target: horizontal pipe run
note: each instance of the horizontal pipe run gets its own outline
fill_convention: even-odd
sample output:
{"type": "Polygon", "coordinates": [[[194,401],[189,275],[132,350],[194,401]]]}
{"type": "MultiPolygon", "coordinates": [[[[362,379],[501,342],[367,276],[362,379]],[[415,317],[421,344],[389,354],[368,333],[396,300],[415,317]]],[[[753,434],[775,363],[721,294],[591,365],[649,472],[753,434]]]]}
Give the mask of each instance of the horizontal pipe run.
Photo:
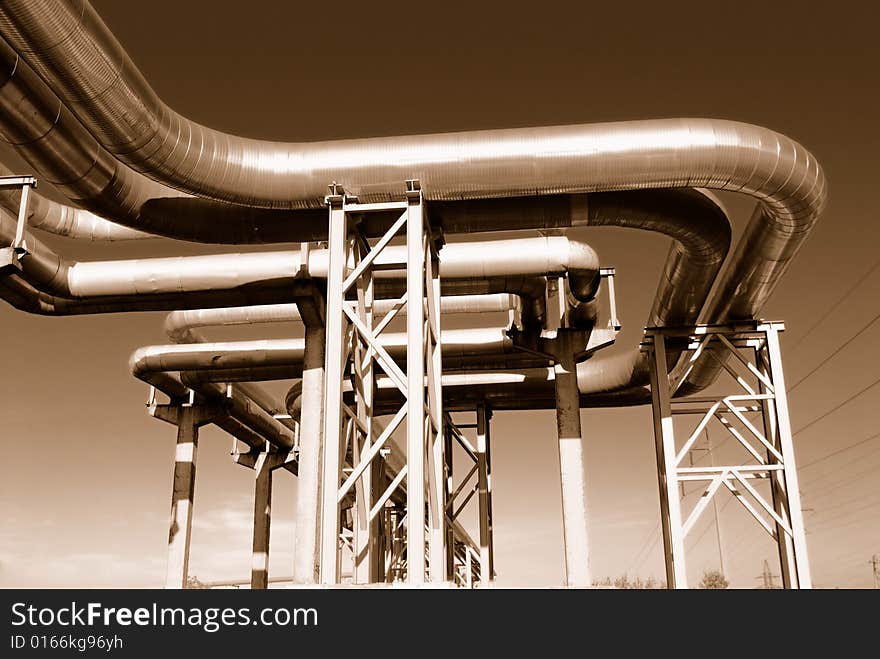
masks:
{"type": "MultiPolygon", "coordinates": [[[[297,304],[278,304],[240,307],[173,311],[166,317],[164,328],[170,340],[176,343],[187,343],[206,342],[197,332],[197,328],[220,326],[224,327],[282,322],[301,322],[301,316],[297,304]]],[[[519,298],[514,295],[503,293],[496,294],[447,296],[441,298],[441,312],[446,314],[467,313],[485,313],[515,311],[520,308],[519,298]]],[[[383,315],[389,312],[398,302],[394,299],[381,299],[374,302],[372,308],[374,314],[383,315]]],[[[398,315],[406,315],[408,307],[404,306],[398,315]]]]}
{"type": "MultiPolygon", "coordinates": [[[[49,293],[76,298],[216,291],[259,285],[280,287],[291,283],[305,271],[315,278],[326,278],[328,265],[327,249],[309,249],[307,263],[303,263],[299,250],[87,262],[66,261],[34,236],[28,236],[29,254],[22,259],[23,275],[49,293]]],[[[447,244],[441,251],[441,277],[450,280],[487,280],[529,276],[560,275],[572,272],[574,276],[590,280],[598,276],[599,264],[594,251],[584,243],[559,236],[447,244]],[[482,259],[471,261],[472,256],[482,252],[482,259]]],[[[377,259],[377,265],[405,264],[405,250],[391,245],[377,259]]],[[[0,244],[11,244],[15,228],[15,221],[0,212],[0,244]]],[[[405,269],[393,270],[376,271],[376,278],[392,280],[390,287],[405,274],[405,269]]]]}
{"type": "MultiPolygon", "coordinates": [[[[222,370],[263,366],[302,366],[305,347],[305,339],[266,339],[258,340],[148,346],[137,349],[130,358],[130,365],[133,371],[147,370],[164,371],[188,371],[202,369],[222,370]]],[[[521,352],[514,347],[504,328],[455,329],[442,330],[440,338],[445,361],[469,356],[508,355],[517,355],[521,352]]],[[[383,333],[379,337],[379,342],[392,357],[399,358],[405,357],[408,345],[406,332],[383,333]]]]}
{"type": "MultiPolygon", "coordinates": [[[[28,207],[27,222],[29,227],[61,236],[81,240],[108,242],[153,239],[157,236],[114,223],[86,210],[55,202],[31,190],[28,196],[28,207]]],[[[21,189],[0,189],[0,204],[10,213],[17,216],[20,207],[21,189]]],[[[16,174],[0,162],[0,176],[8,176],[16,174]]]]}

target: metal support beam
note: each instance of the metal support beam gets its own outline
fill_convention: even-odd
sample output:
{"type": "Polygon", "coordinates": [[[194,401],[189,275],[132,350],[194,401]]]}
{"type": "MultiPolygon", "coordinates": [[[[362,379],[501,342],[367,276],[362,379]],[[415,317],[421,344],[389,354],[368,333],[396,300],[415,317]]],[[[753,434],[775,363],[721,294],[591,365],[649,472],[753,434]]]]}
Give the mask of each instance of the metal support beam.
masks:
{"type": "Polygon", "coordinates": [[[336,494],[342,458],[341,449],[343,417],[342,385],[346,360],[343,354],[345,325],[342,310],[344,299],[343,283],[347,254],[347,221],[343,207],[344,199],[338,190],[332,189],[327,198],[329,213],[327,304],[325,370],[324,387],[323,460],[320,571],[321,583],[331,585],[337,583],[339,570],[338,558],[340,509],[336,494]]]}
{"type": "Polygon", "coordinates": [[[675,468],[675,443],[669,392],[665,343],[663,335],[659,334],[654,339],[650,376],[652,395],[652,405],[660,496],[661,522],[667,583],[667,588],[687,588],[687,576],[685,563],[684,544],[677,472],[675,468]]]}
{"type": "Polygon", "coordinates": [[[766,332],[766,350],[773,382],[776,422],[778,426],[778,445],[784,461],[784,485],[776,481],[778,491],[782,485],[782,497],[788,502],[787,511],[792,533],[783,548],[787,553],[784,563],[794,563],[794,574],[788,587],[807,589],[812,588],[798,480],[785,384],[778,333],[782,328],[779,324],[769,323],[758,327],[766,332]],[[793,553],[793,560],[788,560],[793,553]]]}
{"type": "Polygon", "coordinates": [[[406,437],[408,474],[407,479],[407,580],[410,585],[419,585],[425,582],[425,552],[426,548],[424,522],[425,508],[425,421],[424,415],[425,397],[424,371],[425,355],[423,335],[424,329],[424,314],[419,312],[424,295],[425,284],[424,278],[423,226],[424,220],[419,194],[413,194],[408,191],[406,232],[407,246],[407,293],[408,297],[407,326],[407,420],[406,437]]]}
{"type": "Polygon", "coordinates": [[[480,581],[482,586],[488,586],[494,578],[494,556],[492,520],[491,485],[490,443],[490,428],[491,412],[485,403],[477,406],[477,453],[478,461],[477,465],[479,496],[479,533],[481,574],[480,581]]]}

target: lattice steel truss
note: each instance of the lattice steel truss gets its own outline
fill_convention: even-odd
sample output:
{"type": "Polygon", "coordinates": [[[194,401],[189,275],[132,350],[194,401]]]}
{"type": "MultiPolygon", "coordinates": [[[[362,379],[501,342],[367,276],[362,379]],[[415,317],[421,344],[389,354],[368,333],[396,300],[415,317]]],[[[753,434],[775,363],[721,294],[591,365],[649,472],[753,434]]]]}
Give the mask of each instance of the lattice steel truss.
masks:
{"type": "Polygon", "coordinates": [[[723,487],[737,499],[778,545],[784,588],[811,588],[811,583],[779,341],[782,323],[751,321],[725,325],[702,325],[684,328],[648,328],[641,348],[650,356],[652,397],[667,581],[669,588],[686,588],[685,538],[718,491],[723,487]],[[731,434],[745,457],[736,464],[716,466],[681,466],[713,420],[731,434]],[[674,398],[702,355],[715,360],[728,375],[707,391],[733,385],[735,392],[674,398]],[[678,485],[690,481],[707,484],[700,498],[684,518],[678,485]],[[678,440],[674,415],[698,415],[699,422],[687,430],[683,443],[678,440]],[[667,368],[667,351],[683,351],[683,365],[670,373],[667,368]]]}
{"type": "Polygon", "coordinates": [[[447,413],[444,428],[446,465],[445,469],[446,489],[445,509],[448,523],[447,552],[448,577],[452,582],[465,587],[472,587],[477,583],[483,587],[488,586],[495,576],[492,517],[491,458],[491,438],[490,433],[491,409],[485,403],[477,405],[475,423],[456,425],[447,413]],[[479,546],[471,539],[458,519],[476,494],[479,535],[479,546]],[[454,470],[453,447],[454,442],[460,446],[470,466],[456,485],[456,474],[454,470]],[[460,431],[465,428],[476,429],[476,446],[460,431]]]}
{"type": "Polygon", "coordinates": [[[443,582],[446,576],[443,415],[442,411],[438,248],[426,220],[419,182],[406,181],[406,201],[362,204],[334,184],[326,200],[329,210],[329,266],[327,290],[323,484],[321,530],[321,583],[338,584],[340,572],[340,548],[345,542],[353,554],[352,581],[359,584],[386,580],[389,572],[405,570],[407,583],[414,585],[425,583],[427,566],[431,582],[443,582]],[[406,269],[406,289],[391,310],[381,318],[373,317],[374,271],[378,268],[406,269]],[[383,430],[372,420],[376,368],[385,373],[402,393],[405,401],[383,430]],[[405,372],[391,357],[379,341],[379,337],[405,306],[408,347],[405,372]],[[392,534],[390,558],[384,546],[389,541],[384,531],[403,522],[398,513],[393,523],[382,519],[383,510],[406,480],[405,551],[392,534]],[[400,211],[400,216],[377,242],[371,243],[359,223],[366,213],[400,211]],[[395,471],[382,452],[405,419],[406,423],[406,462],[395,471]],[[405,263],[376,262],[383,250],[401,233],[405,238],[407,259],[405,263]],[[341,509],[349,493],[353,493],[350,534],[341,527],[341,509]],[[347,405],[343,396],[346,382],[350,382],[355,406],[347,405]],[[342,469],[348,455],[353,468],[348,474],[342,469]]]}

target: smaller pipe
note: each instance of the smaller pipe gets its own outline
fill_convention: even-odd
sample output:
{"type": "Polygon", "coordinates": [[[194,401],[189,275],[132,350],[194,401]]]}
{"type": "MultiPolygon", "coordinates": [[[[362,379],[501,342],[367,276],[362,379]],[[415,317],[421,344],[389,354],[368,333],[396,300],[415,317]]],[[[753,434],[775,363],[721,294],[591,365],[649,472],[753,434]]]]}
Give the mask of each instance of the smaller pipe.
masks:
{"type": "MultiPolygon", "coordinates": [[[[282,304],[189,310],[180,310],[169,313],[164,324],[165,332],[174,343],[191,343],[206,342],[197,332],[197,328],[216,326],[232,326],[282,322],[302,322],[298,306],[294,303],[282,304]]],[[[464,313],[482,313],[518,311],[521,305],[518,296],[505,293],[496,294],[445,296],[441,298],[441,312],[449,314],[464,313]]],[[[374,314],[384,315],[394,307],[398,300],[380,299],[374,302],[373,309],[374,314]]],[[[408,308],[404,306],[398,314],[405,317],[408,308]]]]}
{"type": "MultiPolygon", "coordinates": [[[[55,202],[31,191],[28,197],[28,211],[27,220],[30,227],[60,236],[89,241],[122,241],[152,239],[157,236],[130,228],[110,221],[83,209],[55,202]]],[[[17,215],[20,205],[21,189],[1,189],[0,194],[0,204],[12,214],[17,215]]],[[[0,162],[0,176],[15,175],[12,170],[0,162]]]]}
{"type": "MultiPolygon", "coordinates": [[[[136,351],[130,360],[130,367],[134,376],[155,387],[171,398],[172,403],[179,404],[188,400],[191,390],[205,399],[225,402],[228,407],[228,414],[248,429],[241,439],[252,446],[255,442],[256,435],[284,450],[292,449],[294,442],[293,430],[272,416],[280,410],[271,403],[263,392],[255,387],[243,384],[232,387],[231,396],[228,396],[226,387],[212,383],[196,383],[190,388],[187,384],[165,371],[150,368],[149,363],[136,351]]],[[[227,428],[237,437],[235,424],[227,424],[227,428]]]]}

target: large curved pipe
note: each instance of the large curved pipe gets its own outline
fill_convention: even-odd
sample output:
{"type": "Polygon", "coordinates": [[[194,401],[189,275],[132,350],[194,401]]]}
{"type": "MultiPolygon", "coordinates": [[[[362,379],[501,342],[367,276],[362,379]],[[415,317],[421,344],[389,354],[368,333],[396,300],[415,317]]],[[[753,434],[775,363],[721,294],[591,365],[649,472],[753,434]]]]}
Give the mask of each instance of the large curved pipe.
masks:
{"type": "MultiPolygon", "coordinates": [[[[44,177],[75,203],[124,225],[162,236],[202,242],[241,244],[324,240],[327,236],[326,211],[317,209],[280,210],[253,208],[206,199],[194,198],[160,185],[114,160],[72,116],[66,107],[8,44],[0,38],[0,81],[0,136],[8,143],[44,177]]],[[[577,225],[586,213],[586,195],[557,195],[431,203],[431,224],[449,234],[479,231],[523,229],[556,229],[577,225]]],[[[370,236],[382,235],[398,217],[396,212],[370,213],[362,223],[362,229],[370,236]]],[[[55,211],[71,216],[84,212],[70,207],[60,207],[55,211]]]]}
{"type": "MultiPolygon", "coordinates": [[[[264,207],[320,208],[327,181],[335,180],[367,201],[399,195],[399,181],[418,177],[428,200],[450,200],[643,188],[698,186],[749,193],[761,202],[719,290],[725,292],[748,290],[737,307],[720,295],[712,309],[726,307],[725,314],[753,314],[760,308],[821,211],[825,196],[825,180],[816,160],[796,142],[767,129],[721,120],[671,120],[343,141],[302,145],[289,145],[238,139],[188,122],[162,104],[88,3],[29,2],[6,2],[0,9],[0,29],[65,101],[54,116],[61,117],[68,105],[95,136],[120,158],[175,187],[211,197],[264,207]]],[[[691,376],[692,381],[716,368],[702,364],[691,376]]],[[[194,219],[181,218],[191,231],[194,219]]]]}
{"type": "MultiPolygon", "coordinates": [[[[612,226],[645,230],[665,234],[673,239],[645,327],[687,325],[696,323],[718,273],[728,253],[731,237],[730,224],[723,208],[716,199],[704,192],[694,190],[682,191],[657,190],[628,193],[599,193],[592,195],[589,213],[589,226],[612,226]]],[[[579,387],[583,394],[610,392],[646,385],[648,381],[648,364],[637,345],[619,355],[599,355],[578,366],[579,387]]],[[[731,295],[750,298],[755,292],[753,288],[743,287],[731,295]]],[[[669,355],[669,364],[674,364],[678,354],[669,355]]],[[[715,320],[724,320],[717,315],[715,320]]]]}
{"type": "Polygon", "coordinates": [[[263,207],[321,207],[328,182],[335,181],[367,201],[398,193],[404,180],[418,177],[428,199],[451,199],[652,187],[717,187],[755,193],[780,217],[814,216],[825,188],[817,164],[802,147],[773,132],[732,122],[701,120],[652,121],[601,125],[488,131],[302,144],[290,144],[244,139],[203,127],[179,115],[162,102],[92,7],[86,0],[9,0],[0,7],[0,31],[106,148],[132,167],[192,194],[263,207]],[[375,155],[382,152],[381,165],[375,155]]]}
{"type": "Polygon", "coordinates": [[[0,10],[3,32],[100,141],[122,159],[173,186],[210,197],[266,207],[316,208],[321,205],[326,181],[335,180],[367,201],[399,195],[391,182],[418,177],[428,199],[444,200],[636,188],[699,186],[750,193],[761,202],[711,308],[727,315],[753,315],[762,305],[819,214],[825,198],[825,180],[816,161],[802,146],[772,131],[733,122],[710,120],[672,120],[344,141],[303,145],[289,145],[238,139],[192,124],[165,107],[88,4],[29,2],[7,2],[0,10]],[[721,293],[739,290],[744,280],[750,292],[736,307],[721,293]],[[183,148],[171,135],[199,136],[202,149],[183,148]],[[87,60],[96,65],[79,67],[72,75],[69,66],[87,60]],[[372,155],[381,151],[384,156],[378,165],[372,155]],[[747,249],[758,243],[762,250],[747,249]]]}

